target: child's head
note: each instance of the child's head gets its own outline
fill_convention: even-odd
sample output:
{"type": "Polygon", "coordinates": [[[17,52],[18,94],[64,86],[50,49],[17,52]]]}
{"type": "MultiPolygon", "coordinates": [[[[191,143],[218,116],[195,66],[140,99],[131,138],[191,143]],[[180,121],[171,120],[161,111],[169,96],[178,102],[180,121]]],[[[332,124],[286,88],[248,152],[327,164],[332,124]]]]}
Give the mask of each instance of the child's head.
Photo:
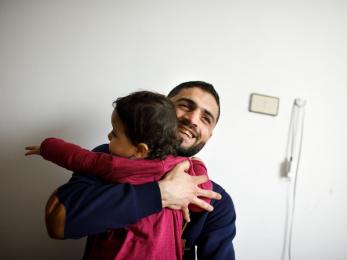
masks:
{"type": "Polygon", "coordinates": [[[125,157],[146,158],[150,159],[159,158],[165,158],[167,155],[176,153],[176,148],[178,143],[177,138],[177,121],[175,108],[173,103],[165,96],[160,94],[147,91],[139,91],[118,99],[113,104],[115,108],[112,114],[112,122],[113,130],[109,133],[108,137],[110,141],[109,148],[111,154],[125,157]]]}

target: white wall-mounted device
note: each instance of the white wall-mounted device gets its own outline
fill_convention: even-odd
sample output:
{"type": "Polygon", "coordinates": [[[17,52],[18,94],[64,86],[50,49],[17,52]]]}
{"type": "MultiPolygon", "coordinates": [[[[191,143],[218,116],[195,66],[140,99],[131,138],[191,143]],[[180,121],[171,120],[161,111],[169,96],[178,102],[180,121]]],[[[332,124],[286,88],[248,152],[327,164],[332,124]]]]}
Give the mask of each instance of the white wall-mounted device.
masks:
{"type": "Polygon", "coordinates": [[[249,110],[251,112],[259,113],[264,114],[275,116],[278,114],[279,104],[279,98],[260,94],[252,93],[250,97],[249,110]]]}

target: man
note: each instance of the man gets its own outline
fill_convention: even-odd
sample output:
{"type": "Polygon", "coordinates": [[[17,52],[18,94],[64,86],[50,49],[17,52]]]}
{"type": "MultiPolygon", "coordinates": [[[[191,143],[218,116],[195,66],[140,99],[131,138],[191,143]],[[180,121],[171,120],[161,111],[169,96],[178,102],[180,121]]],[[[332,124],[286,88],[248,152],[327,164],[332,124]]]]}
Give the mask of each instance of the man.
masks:
{"type": "MultiPolygon", "coordinates": [[[[85,175],[81,173],[74,173],[69,182],[59,188],[49,199],[46,210],[46,223],[48,232],[52,238],[79,238],[88,235],[87,243],[83,259],[89,259],[91,250],[100,252],[99,259],[112,259],[112,247],[117,240],[121,240],[124,233],[122,228],[135,223],[140,219],[157,212],[166,207],[183,211],[184,217],[189,223],[185,228],[182,236],[184,247],[184,260],[195,259],[197,251],[197,259],[235,259],[232,241],[235,235],[235,212],[231,198],[218,184],[213,183],[213,191],[202,190],[197,185],[206,181],[206,176],[193,177],[185,173],[189,166],[186,162],[178,165],[160,181],[136,186],[128,184],[108,184],[90,175],[85,175]],[[201,213],[188,213],[188,206],[191,202],[207,211],[201,213]],[[211,206],[197,197],[204,197],[212,199],[211,206]]],[[[212,135],[213,130],[219,118],[220,111],[219,96],[211,84],[199,81],[183,83],[174,88],[168,95],[175,105],[179,126],[179,137],[183,140],[177,154],[185,156],[192,156],[201,150],[212,135]]],[[[108,145],[103,145],[96,148],[95,151],[108,152],[108,145]]]]}

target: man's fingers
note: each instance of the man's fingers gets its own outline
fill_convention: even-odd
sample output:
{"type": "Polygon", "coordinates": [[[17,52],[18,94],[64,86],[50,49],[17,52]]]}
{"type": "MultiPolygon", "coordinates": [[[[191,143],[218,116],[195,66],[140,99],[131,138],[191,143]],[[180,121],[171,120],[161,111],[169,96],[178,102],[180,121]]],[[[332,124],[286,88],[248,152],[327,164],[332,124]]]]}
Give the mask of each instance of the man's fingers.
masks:
{"type": "Polygon", "coordinates": [[[175,166],[175,168],[179,168],[179,170],[183,172],[184,171],[188,171],[188,170],[190,166],[189,162],[190,161],[187,160],[183,161],[179,163],[175,166]]]}
{"type": "Polygon", "coordinates": [[[182,209],[181,206],[177,205],[168,205],[167,207],[174,210],[181,210],[182,209]]]}
{"type": "Polygon", "coordinates": [[[190,216],[188,207],[186,206],[180,207],[182,206],[176,205],[172,204],[174,205],[169,205],[168,208],[175,210],[181,210],[183,215],[183,218],[187,221],[185,222],[190,222],[190,216]]]}
{"type": "Polygon", "coordinates": [[[182,207],[183,217],[186,221],[187,222],[189,223],[190,221],[190,216],[188,207],[184,207],[183,209],[182,207]]]}
{"type": "Polygon", "coordinates": [[[222,198],[220,194],[214,191],[210,190],[206,190],[199,188],[198,187],[197,196],[206,198],[211,199],[215,199],[220,200],[222,198]]]}
{"type": "Polygon", "coordinates": [[[191,203],[205,210],[210,212],[213,211],[213,207],[208,203],[196,197],[195,197],[191,203]]]}
{"type": "Polygon", "coordinates": [[[209,180],[207,176],[208,175],[200,175],[198,176],[192,176],[193,180],[193,182],[197,185],[207,182],[209,180]]]}

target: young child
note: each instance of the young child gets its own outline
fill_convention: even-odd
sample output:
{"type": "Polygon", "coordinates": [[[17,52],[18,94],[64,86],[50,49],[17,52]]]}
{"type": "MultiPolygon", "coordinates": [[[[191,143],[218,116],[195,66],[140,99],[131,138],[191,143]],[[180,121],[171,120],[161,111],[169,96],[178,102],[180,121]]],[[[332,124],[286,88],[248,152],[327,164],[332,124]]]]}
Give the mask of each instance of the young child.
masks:
{"type": "MultiPolygon", "coordinates": [[[[44,140],[40,146],[32,146],[26,147],[27,155],[36,154],[69,170],[87,172],[108,182],[121,183],[142,184],[159,180],[179,162],[186,160],[190,162],[189,174],[194,175],[207,174],[204,164],[199,160],[194,160],[184,157],[175,157],[177,144],[177,121],[175,108],[172,102],[163,95],[146,91],[140,91],[118,99],[114,102],[115,108],[112,114],[112,131],[108,134],[110,154],[92,152],[60,139],[49,138],[44,140]]],[[[171,259],[182,259],[182,248],[181,239],[183,219],[181,211],[164,208],[162,211],[142,219],[137,223],[127,227],[121,239],[111,240],[107,246],[120,249],[113,256],[102,254],[116,250],[100,250],[98,247],[92,249],[92,259],[171,259]]],[[[210,181],[200,186],[205,189],[213,189],[210,181]]],[[[203,211],[199,208],[191,205],[189,209],[196,212],[203,211]]],[[[102,244],[104,249],[105,240],[102,244]]]]}

